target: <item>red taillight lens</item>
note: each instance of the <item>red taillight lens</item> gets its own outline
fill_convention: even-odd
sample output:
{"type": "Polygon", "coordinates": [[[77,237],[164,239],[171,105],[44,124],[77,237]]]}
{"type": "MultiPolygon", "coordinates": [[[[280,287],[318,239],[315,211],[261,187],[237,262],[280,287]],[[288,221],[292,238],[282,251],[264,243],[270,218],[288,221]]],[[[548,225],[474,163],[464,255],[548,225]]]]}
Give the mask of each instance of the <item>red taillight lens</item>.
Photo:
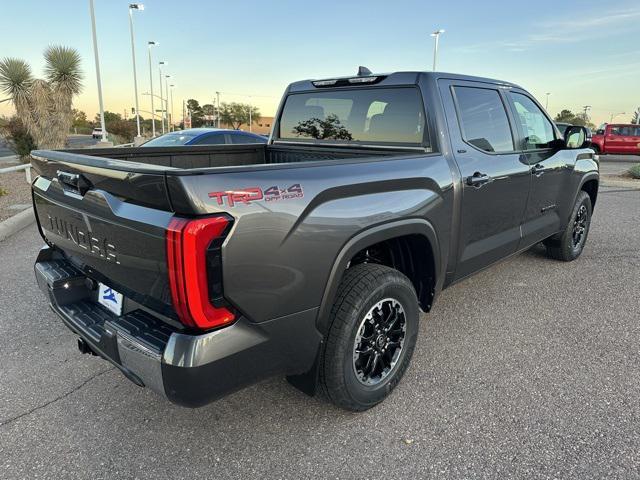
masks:
{"type": "MultiPolygon", "coordinates": [[[[219,239],[229,224],[228,218],[220,217],[209,217],[200,219],[190,220],[179,218],[172,219],[167,230],[166,243],[168,271],[172,300],[175,310],[182,323],[187,326],[202,329],[209,329],[226,325],[234,321],[235,317],[231,311],[224,307],[217,307],[212,304],[210,298],[208,273],[212,273],[207,267],[207,255],[211,254],[208,249],[215,240],[219,239]]],[[[220,254],[219,247],[216,254],[220,254]]],[[[216,279],[217,284],[221,279],[216,279]]]]}

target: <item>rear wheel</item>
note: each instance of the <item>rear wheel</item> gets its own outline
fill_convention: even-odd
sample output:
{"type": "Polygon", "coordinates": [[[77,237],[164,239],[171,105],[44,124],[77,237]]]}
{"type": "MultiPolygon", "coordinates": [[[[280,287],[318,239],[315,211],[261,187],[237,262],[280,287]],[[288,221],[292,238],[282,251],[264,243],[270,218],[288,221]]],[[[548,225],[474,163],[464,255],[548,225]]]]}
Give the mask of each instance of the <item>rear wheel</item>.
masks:
{"type": "Polygon", "coordinates": [[[600,149],[598,145],[593,143],[590,145],[590,149],[591,147],[597,155],[598,154],[600,153],[600,149]]]}
{"type": "Polygon", "coordinates": [[[587,239],[591,220],[592,208],[590,197],[585,191],[580,191],[577,198],[569,221],[564,231],[544,241],[549,256],[555,259],[563,261],[571,261],[577,258],[581,254],[587,239]]]}
{"type": "Polygon", "coordinates": [[[416,344],[419,314],[417,297],[413,286],[407,277],[398,271],[385,266],[373,264],[360,264],[346,270],[331,312],[330,326],[320,368],[320,382],[323,390],[330,401],[343,408],[355,411],[365,410],[374,406],[386,398],[399,382],[408,366],[416,344]]]}

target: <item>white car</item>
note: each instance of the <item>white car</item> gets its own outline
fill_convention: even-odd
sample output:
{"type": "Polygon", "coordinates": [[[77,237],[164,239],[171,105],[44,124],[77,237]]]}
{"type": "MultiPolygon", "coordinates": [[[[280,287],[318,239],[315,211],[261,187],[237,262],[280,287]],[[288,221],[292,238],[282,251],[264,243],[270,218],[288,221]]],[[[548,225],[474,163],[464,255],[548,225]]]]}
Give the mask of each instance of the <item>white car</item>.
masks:
{"type": "Polygon", "coordinates": [[[102,128],[94,128],[92,132],[92,138],[97,139],[103,138],[102,137],[102,128]]]}

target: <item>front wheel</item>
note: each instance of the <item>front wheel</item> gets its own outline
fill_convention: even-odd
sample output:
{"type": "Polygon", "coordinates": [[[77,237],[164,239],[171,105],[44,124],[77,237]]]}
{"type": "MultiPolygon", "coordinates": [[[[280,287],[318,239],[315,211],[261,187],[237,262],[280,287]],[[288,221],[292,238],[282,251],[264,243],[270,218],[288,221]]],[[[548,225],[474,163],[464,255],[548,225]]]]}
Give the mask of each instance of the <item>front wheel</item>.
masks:
{"type": "Polygon", "coordinates": [[[359,264],[346,271],[339,287],[337,297],[331,312],[330,326],[320,368],[320,379],[321,387],[330,401],[343,408],[355,411],[363,411],[376,405],[386,398],[400,381],[409,364],[417,339],[419,312],[415,289],[407,277],[400,272],[385,266],[373,264],[359,264]]]}
{"type": "Polygon", "coordinates": [[[572,261],[579,257],[583,250],[586,242],[590,226],[592,211],[592,206],[590,196],[584,191],[580,191],[577,198],[569,221],[564,231],[544,241],[549,256],[555,259],[563,261],[572,261]]]}

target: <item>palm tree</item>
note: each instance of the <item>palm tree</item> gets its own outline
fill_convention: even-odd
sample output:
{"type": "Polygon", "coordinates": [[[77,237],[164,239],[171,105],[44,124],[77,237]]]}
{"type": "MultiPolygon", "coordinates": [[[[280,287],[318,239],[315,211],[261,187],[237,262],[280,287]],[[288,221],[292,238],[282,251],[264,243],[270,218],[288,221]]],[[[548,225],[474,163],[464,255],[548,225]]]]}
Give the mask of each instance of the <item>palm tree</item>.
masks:
{"type": "Polygon", "coordinates": [[[14,58],[5,58],[0,61],[0,90],[9,95],[19,117],[39,148],[55,149],[64,147],[69,130],[73,121],[72,106],[73,97],[81,91],[82,74],[80,70],[80,56],[75,49],[61,46],[50,46],[44,51],[45,65],[45,79],[33,79],[30,66],[23,60],[14,58]]]}

